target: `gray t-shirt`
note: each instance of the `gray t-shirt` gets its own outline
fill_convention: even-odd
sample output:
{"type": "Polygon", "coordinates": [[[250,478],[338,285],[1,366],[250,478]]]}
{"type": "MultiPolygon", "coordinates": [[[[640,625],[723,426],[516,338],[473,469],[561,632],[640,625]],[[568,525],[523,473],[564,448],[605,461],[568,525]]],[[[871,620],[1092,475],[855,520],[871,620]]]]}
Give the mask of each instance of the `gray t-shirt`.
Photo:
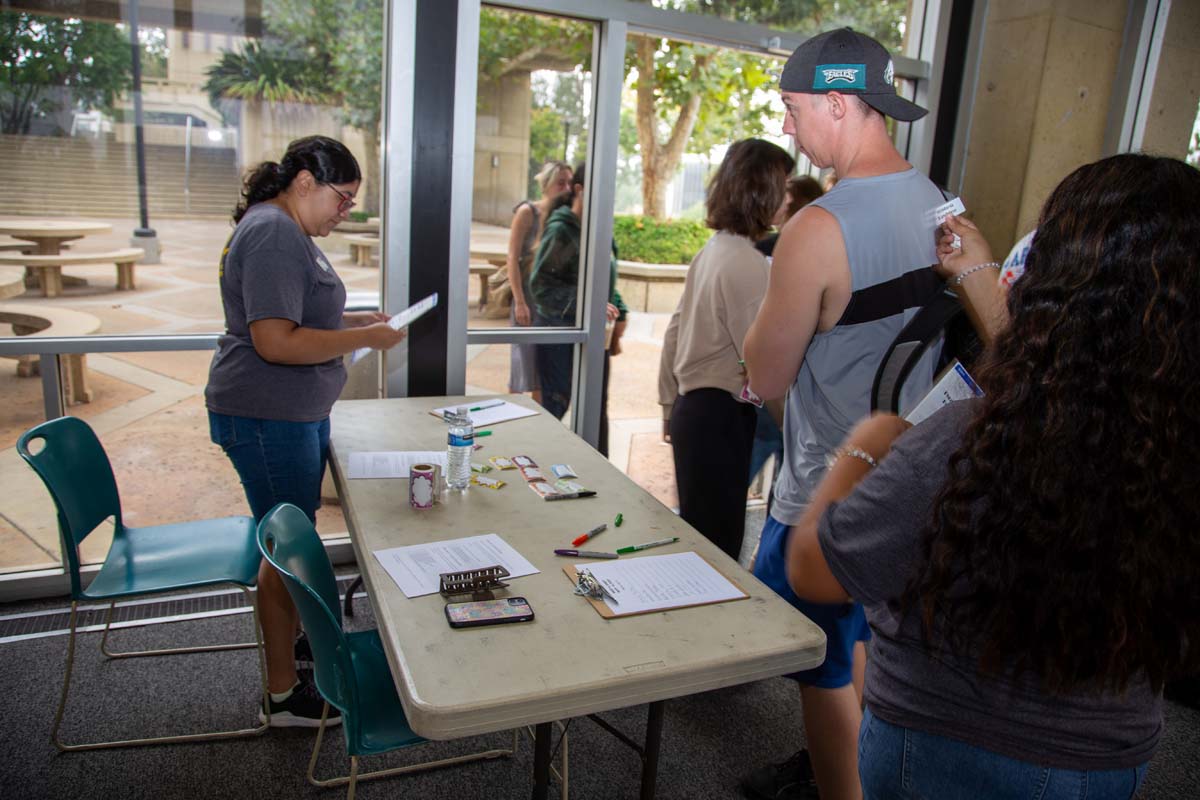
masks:
{"type": "Polygon", "coordinates": [[[332,330],[341,328],[346,296],[344,285],[320,250],[286,212],[271,203],[260,203],[250,208],[235,229],[221,256],[219,281],[226,326],[213,359],[205,394],[208,410],[235,416],[302,422],[318,421],[327,417],[347,378],[341,357],[310,365],[288,365],[266,362],[254,348],[249,329],[250,323],[269,318],[287,319],[303,327],[332,330]]]}
{"type": "Polygon", "coordinates": [[[922,640],[919,609],[907,614],[889,608],[888,601],[899,599],[916,570],[921,553],[922,530],[931,518],[933,499],[948,477],[948,459],[961,443],[961,436],[978,404],[974,400],[952,403],[901,437],[885,460],[862,481],[850,497],[829,507],[819,523],[819,544],[834,575],[851,596],[863,604],[873,633],[864,695],[871,712],[887,722],[966,742],[1014,758],[1058,768],[1082,770],[1128,768],[1147,762],[1155,750],[1162,729],[1161,700],[1144,679],[1132,681],[1124,695],[1078,693],[1048,696],[1029,673],[1018,678],[981,676],[973,659],[928,650],[922,640]]]}

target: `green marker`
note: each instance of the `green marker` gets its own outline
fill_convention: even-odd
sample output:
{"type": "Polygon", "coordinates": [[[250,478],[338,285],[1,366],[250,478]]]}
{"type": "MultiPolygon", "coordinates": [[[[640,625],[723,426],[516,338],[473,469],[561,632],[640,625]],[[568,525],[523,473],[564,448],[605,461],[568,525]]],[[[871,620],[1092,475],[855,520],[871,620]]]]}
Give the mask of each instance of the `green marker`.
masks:
{"type": "Polygon", "coordinates": [[[492,431],[488,430],[481,430],[483,431],[478,431],[474,433],[475,437],[484,437],[492,435],[492,431]]]}
{"type": "Polygon", "coordinates": [[[614,523],[614,527],[620,527],[623,522],[623,513],[618,513],[615,518],[614,523]]]}
{"type": "Polygon", "coordinates": [[[674,543],[679,541],[679,537],[673,537],[649,542],[616,549],[617,554],[621,555],[655,547],[674,543]]]}

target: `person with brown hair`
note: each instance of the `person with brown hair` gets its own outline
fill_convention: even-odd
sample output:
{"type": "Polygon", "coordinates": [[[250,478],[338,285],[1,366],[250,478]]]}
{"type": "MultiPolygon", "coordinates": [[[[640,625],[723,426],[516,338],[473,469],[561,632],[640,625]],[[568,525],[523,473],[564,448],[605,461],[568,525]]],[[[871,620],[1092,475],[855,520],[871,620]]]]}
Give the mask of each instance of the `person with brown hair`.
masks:
{"type": "MultiPolygon", "coordinates": [[[[1200,476],[1194,458],[1200,447],[1200,252],[1200,172],[1175,159],[1124,154],[1078,168],[1053,191],[1042,211],[1022,276],[1004,299],[1002,318],[981,315],[998,330],[975,374],[985,396],[950,404],[914,428],[892,415],[867,419],[852,431],[790,540],[787,576],[797,594],[817,602],[861,601],[875,635],[865,689],[867,710],[859,739],[859,770],[866,797],[1008,798],[1036,784],[1039,797],[1134,797],[1163,728],[1161,697],[1165,682],[1200,667],[1200,476]]],[[[941,243],[942,270],[957,287],[973,284],[978,299],[1002,297],[990,248],[972,223],[951,217],[945,227],[962,238],[961,250],[941,243]]]]}
{"type": "Polygon", "coordinates": [[[774,247],[779,238],[779,232],[787,221],[805,206],[823,195],[825,191],[816,179],[807,175],[789,177],[785,197],[771,222],[777,230],[756,241],[756,248],[769,258],[773,256],[774,247]]]}
{"type": "Polygon", "coordinates": [[[755,406],[743,400],[742,340],[757,312],[767,288],[768,263],[753,244],[767,232],[785,195],[786,180],[796,161],[780,147],[760,139],[746,139],[732,145],[709,184],[706,201],[707,225],[716,232],[691,262],[681,298],[665,334],[659,369],[659,402],[663,406],[664,430],[672,445],[681,517],[736,560],[739,556],[744,530],[746,489],[743,477],[748,474],[756,420],[755,406]]]}

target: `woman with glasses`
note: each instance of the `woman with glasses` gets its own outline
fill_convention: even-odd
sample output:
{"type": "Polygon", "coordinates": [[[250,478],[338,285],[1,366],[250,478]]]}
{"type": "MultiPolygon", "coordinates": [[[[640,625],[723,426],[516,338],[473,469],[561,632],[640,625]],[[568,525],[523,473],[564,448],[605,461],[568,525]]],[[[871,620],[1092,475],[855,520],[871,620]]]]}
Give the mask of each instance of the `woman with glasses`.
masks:
{"type": "MultiPolygon", "coordinates": [[[[349,213],[362,180],[358,164],[344,144],[326,137],[314,136],[292,141],[280,162],[264,162],[246,176],[241,201],[232,214],[236,226],[219,259],[219,283],[226,325],[211,365],[205,394],[212,440],[220,445],[235,467],[256,521],[280,501],[297,505],[315,522],[329,442],[329,411],[347,379],[341,356],[359,348],[390,349],[405,336],[386,325],[386,315],[373,312],[344,312],[346,290],[327,258],[310,238],[327,236],[349,213]]],[[[259,571],[258,594],[271,697],[270,723],[278,727],[316,727],[324,706],[313,685],[298,678],[295,655],[299,616],[280,578],[265,561],[259,571]]]]}

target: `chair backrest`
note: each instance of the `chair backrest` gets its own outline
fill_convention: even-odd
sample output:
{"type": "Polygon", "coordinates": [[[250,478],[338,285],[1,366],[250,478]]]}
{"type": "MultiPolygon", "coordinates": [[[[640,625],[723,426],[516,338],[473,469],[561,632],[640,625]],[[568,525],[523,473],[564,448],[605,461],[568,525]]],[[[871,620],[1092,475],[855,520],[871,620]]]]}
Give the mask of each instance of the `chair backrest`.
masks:
{"type": "Polygon", "coordinates": [[[41,424],[23,433],[17,441],[17,452],[37,473],[49,491],[56,505],[62,544],[70,568],[73,594],[77,596],[80,592],[78,545],[109,516],[115,519],[115,536],[124,534],[118,490],[109,460],[99,440],[88,424],[81,419],[65,416],[41,424]],[[44,445],[35,455],[29,445],[40,440],[44,445]]]}
{"type": "Polygon", "coordinates": [[[359,698],[348,646],[343,628],[335,575],[315,528],[307,515],[294,505],[281,502],[267,513],[258,525],[258,546],[263,556],[280,574],[297,608],[312,649],[317,687],[327,700],[342,711],[347,741],[355,741],[357,737],[359,698]]]}

